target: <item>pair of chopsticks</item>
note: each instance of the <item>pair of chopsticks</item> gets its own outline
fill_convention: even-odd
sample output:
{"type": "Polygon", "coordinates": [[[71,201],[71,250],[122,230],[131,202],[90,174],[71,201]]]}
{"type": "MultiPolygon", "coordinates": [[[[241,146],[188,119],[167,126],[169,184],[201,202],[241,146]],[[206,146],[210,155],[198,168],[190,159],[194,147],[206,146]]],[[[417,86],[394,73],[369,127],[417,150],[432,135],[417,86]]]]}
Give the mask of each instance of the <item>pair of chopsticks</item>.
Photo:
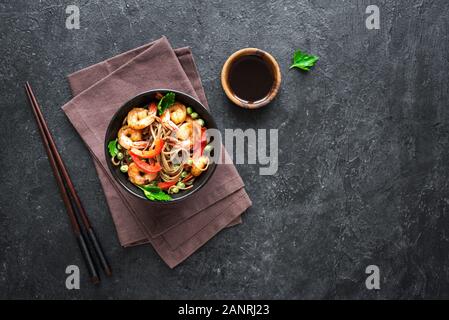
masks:
{"type": "Polygon", "coordinates": [[[44,145],[46,151],[65,205],[73,231],[86,264],[91,282],[97,284],[101,281],[90,251],[86,241],[86,233],[89,238],[92,246],[103,269],[106,275],[111,276],[112,272],[104,253],[82,204],[58,151],[49,130],[34,94],[29,83],[27,81],[25,85],[26,92],[32,108],[44,145]],[[74,208],[75,208],[83,224],[84,230],[80,226],[78,218],[74,208]]]}

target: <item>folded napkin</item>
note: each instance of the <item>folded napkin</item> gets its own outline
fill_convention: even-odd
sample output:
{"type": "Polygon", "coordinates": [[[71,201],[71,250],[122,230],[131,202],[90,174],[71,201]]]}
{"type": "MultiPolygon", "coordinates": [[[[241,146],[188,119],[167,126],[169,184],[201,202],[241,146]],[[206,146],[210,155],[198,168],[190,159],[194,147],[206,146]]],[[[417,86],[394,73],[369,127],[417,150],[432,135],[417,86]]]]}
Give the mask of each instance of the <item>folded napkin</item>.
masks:
{"type": "MultiPolygon", "coordinates": [[[[190,48],[172,49],[167,39],[164,37],[154,42],[121,54],[72,74],[68,77],[74,98],[62,107],[71,122],[86,144],[93,157],[95,164],[117,232],[120,243],[125,247],[146,243],[150,243],[166,263],[172,268],[184,260],[225,227],[241,223],[240,216],[252,203],[245,191],[243,182],[233,164],[218,164],[215,172],[207,184],[188,199],[179,203],[163,205],[142,200],[130,194],[115,182],[108,169],[104,152],[104,139],[106,130],[112,116],[121,105],[134,96],[142,92],[159,88],[167,88],[185,92],[195,97],[207,107],[206,97],[190,48]]],[[[223,147],[223,157],[229,157],[223,147]]]]}

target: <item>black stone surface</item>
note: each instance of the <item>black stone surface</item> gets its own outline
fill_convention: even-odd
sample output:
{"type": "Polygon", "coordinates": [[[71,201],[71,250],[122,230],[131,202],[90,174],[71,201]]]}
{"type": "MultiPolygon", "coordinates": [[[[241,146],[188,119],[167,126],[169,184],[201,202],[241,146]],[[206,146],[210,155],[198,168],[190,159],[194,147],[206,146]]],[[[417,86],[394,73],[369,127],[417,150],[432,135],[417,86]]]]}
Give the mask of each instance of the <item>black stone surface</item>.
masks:
{"type": "Polygon", "coordinates": [[[0,2],[1,101],[0,248],[0,298],[284,298],[288,299],[309,298],[449,298],[449,187],[448,183],[449,147],[448,71],[449,67],[449,2],[444,0],[428,1],[221,1],[32,1],[21,0],[0,2]],[[60,108],[71,96],[65,75],[157,38],[166,34],[174,47],[191,45],[214,116],[220,128],[279,128],[280,166],[276,176],[260,176],[256,165],[238,165],[254,205],[245,215],[243,224],[219,234],[180,266],[171,271],[149,246],[121,249],[95,170],[86,148],[60,108]],[[95,287],[87,283],[85,270],[48,162],[22,86],[27,79],[31,82],[59,149],[114,268],[114,276],[95,287]],[[228,103],[220,86],[219,74],[226,57],[234,51],[248,45],[272,52],[281,65],[283,77],[282,90],[273,104],[258,111],[241,110],[228,103]],[[293,52],[297,47],[321,57],[318,65],[308,74],[288,69],[293,52]],[[82,272],[81,290],[65,289],[65,267],[70,264],[80,265],[82,272]],[[381,275],[381,290],[370,291],[365,288],[365,267],[371,264],[379,265],[381,275]],[[81,12],[81,29],[65,29],[66,5],[78,4],[81,12]],[[381,14],[380,30],[367,30],[365,8],[370,4],[378,4],[381,14]]]}

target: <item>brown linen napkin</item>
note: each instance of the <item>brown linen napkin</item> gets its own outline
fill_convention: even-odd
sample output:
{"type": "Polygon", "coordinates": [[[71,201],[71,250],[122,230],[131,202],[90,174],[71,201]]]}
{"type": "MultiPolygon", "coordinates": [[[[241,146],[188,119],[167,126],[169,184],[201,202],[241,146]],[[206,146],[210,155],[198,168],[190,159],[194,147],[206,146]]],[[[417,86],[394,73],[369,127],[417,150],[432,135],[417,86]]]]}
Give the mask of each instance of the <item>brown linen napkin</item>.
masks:
{"type": "Polygon", "coordinates": [[[234,166],[221,164],[217,166],[217,170],[209,182],[189,200],[167,206],[156,206],[133,196],[124,191],[111,177],[106,165],[103,150],[103,141],[107,125],[116,109],[134,95],[147,90],[157,88],[171,88],[186,92],[197,98],[207,107],[204,91],[191,53],[188,48],[184,48],[173,50],[165,37],[149,44],[124,53],[70,75],[69,81],[75,97],[63,107],[68,117],[87,145],[95,160],[95,164],[117,231],[120,243],[124,246],[150,242],[168,265],[173,267],[182,261],[226,226],[240,223],[240,215],[252,204],[243,187],[243,183],[234,166]]]}

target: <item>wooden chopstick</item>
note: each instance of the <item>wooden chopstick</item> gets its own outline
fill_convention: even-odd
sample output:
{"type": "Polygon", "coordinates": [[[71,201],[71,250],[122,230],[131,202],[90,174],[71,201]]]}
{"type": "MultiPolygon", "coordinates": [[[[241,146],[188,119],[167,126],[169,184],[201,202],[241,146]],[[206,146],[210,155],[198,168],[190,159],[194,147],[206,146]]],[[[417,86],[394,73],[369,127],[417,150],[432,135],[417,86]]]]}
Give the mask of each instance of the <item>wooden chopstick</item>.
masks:
{"type": "Polygon", "coordinates": [[[99,277],[89,250],[82,232],[67,191],[64,185],[65,181],[79,214],[101,264],[107,275],[111,275],[112,273],[106,258],[85,211],[77,194],[69,175],[61,158],[43,117],[36,99],[28,82],[25,86],[27,94],[29,100],[39,128],[49,160],[62,195],[72,226],[75,235],[78,241],[79,246],[88,268],[89,274],[92,282],[99,283],[99,277]]]}
{"type": "Polygon", "coordinates": [[[79,223],[64,185],[63,179],[58,169],[56,161],[50,147],[50,145],[45,133],[43,125],[40,120],[37,112],[31,89],[27,84],[25,86],[28,98],[32,107],[33,113],[36,118],[36,120],[45,148],[59,188],[72,226],[73,231],[77,240],[79,247],[88,269],[91,282],[95,283],[99,283],[99,277],[89,250],[86,243],[85,238],[80,229],[79,223]]]}
{"type": "Polygon", "coordinates": [[[112,272],[111,268],[105,255],[98,239],[85,210],[77,193],[62,159],[60,156],[55,143],[46,124],[36,99],[32,91],[30,84],[27,81],[26,85],[31,94],[37,114],[43,126],[45,135],[47,136],[51,150],[55,157],[58,166],[75,204],[75,206],[81,218],[82,223],[83,223],[89,238],[94,248],[95,252],[104,271],[107,276],[111,276],[112,272]]]}

